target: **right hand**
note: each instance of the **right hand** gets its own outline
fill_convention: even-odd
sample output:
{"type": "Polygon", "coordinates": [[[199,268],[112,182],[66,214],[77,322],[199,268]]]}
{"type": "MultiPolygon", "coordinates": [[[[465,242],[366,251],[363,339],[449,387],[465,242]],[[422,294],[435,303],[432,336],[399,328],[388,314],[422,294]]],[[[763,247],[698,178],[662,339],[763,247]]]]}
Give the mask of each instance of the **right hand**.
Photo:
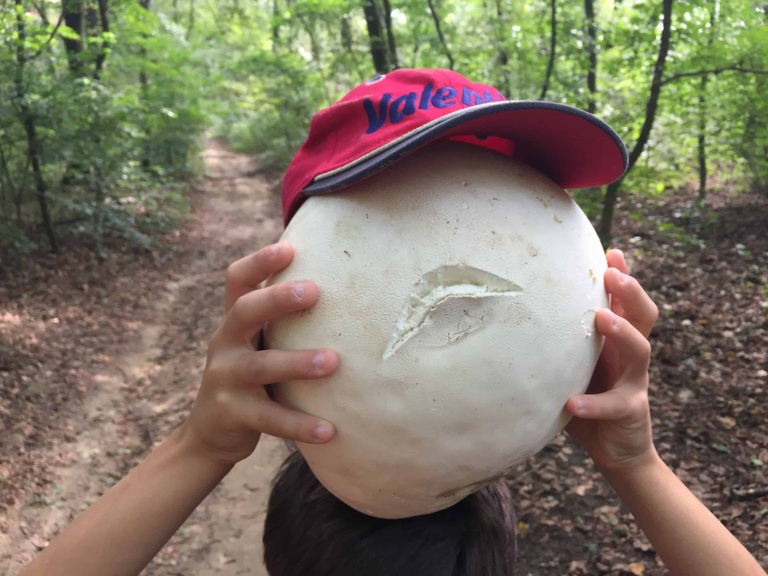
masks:
{"type": "Polygon", "coordinates": [[[262,433],[306,443],[325,443],[335,435],[333,424],[317,417],[294,411],[270,399],[264,386],[282,381],[318,379],[331,375],[338,367],[338,357],[334,351],[326,349],[293,351],[273,350],[254,350],[253,344],[267,321],[313,307],[318,299],[318,287],[311,281],[290,281],[267,287],[260,287],[270,275],[287,267],[293,259],[294,250],[287,242],[266,247],[232,264],[227,270],[225,316],[210,341],[203,381],[190,416],[182,428],[183,437],[200,453],[224,464],[233,464],[245,458],[253,452],[262,433]]]}
{"type": "Polygon", "coordinates": [[[611,298],[611,310],[599,310],[595,320],[596,330],[606,338],[598,364],[586,394],[570,397],[566,404],[566,410],[574,416],[566,429],[586,450],[599,469],[603,471],[628,468],[650,461],[656,454],[652,439],[650,412],[648,398],[648,371],[651,349],[647,338],[658,316],[658,309],[637,281],[627,274],[628,268],[620,251],[612,251],[607,255],[609,267],[605,274],[605,287],[611,298]]]}

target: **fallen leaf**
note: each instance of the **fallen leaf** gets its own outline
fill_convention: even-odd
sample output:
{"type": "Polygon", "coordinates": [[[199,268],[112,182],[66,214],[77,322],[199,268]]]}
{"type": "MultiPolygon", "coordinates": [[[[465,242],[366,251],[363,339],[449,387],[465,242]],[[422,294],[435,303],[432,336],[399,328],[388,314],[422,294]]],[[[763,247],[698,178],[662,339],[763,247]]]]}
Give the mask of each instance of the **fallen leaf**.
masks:
{"type": "Polygon", "coordinates": [[[587,565],[584,560],[572,560],[569,565],[566,573],[579,576],[585,576],[588,574],[587,565]]]}
{"type": "Polygon", "coordinates": [[[736,426],[736,421],[733,417],[727,416],[717,416],[716,418],[724,430],[730,430],[736,426]]]}

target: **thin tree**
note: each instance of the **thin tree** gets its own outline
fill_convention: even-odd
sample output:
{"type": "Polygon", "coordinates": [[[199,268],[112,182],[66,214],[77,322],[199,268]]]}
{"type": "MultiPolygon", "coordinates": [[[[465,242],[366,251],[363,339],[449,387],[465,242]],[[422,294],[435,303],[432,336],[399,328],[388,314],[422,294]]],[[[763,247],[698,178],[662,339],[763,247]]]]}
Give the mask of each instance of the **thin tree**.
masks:
{"type": "Polygon", "coordinates": [[[273,0],[272,5],[272,11],[270,27],[271,27],[272,52],[276,53],[280,44],[280,10],[278,0],[273,0]]]}
{"type": "Polygon", "coordinates": [[[495,0],[496,14],[497,20],[494,26],[495,41],[497,46],[497,63],[502,76],[502,85],[504,89],[504,93],[508,98],[511,97],[512,88],[511,75],[509,68],[509,55],[505,43],[504,25],[507,20],[507,15],[502,6],[502,0],[495,0]]]}
{"type": "Polygon", "coordinates": [[[430,13],[433,19],[438,37],[444,52],[449,62],[449,70],[455,70],[455,60],[448,46],[441,28],[441,22],[433,0],[427,0],[430,13]]]}
{"type": "Polygon", "coordinates": [[[193,32],[195,24],[195,0],[189,0],[189,6],[187,27],[185,35],[185,40],[189,41],[193,32]]]}
{"type": "Polygon", "coordinates": [[[384,16],[385,29],[386,29],[390,65],[391,69],[395,69],[399,68],[395,38],[392,25],[391,8],[389,0],[383,0],[384,16]]]}
{"type": "MultiPolygon", "coordinates": [[[[710,75],[706,74],[701,76],[698,97],[699,111],[698,140],[697,138],[699,173],[699,180],[698,203],[703,209],[706,200],[708,172],[706,145],[707,121],[707,88],[710,75]]],[[[709,25],[710,29],[707,46],[711,48],[714,43],[715,37],[715,27],[720,6],[718,0],[715,0],[712,4],[711,8],[709,25]]]]}
{"type": "Polygon", "coordinates": [[[22,0],[15,0],[17,33],[16,54],[16,73],[14,78],[16,102],[25,132],[27,143],[27,154],[31,165],[44,228],[49,241],[52,252],[58,253],[59,249],[52,223],[48,206],[48,193],[47,186],[42,173],[40,140],[37,133],[37,128],[35,115],[28,102],[24,81],[24,73],[27,62],[27,58],[24,51],[26,40],[25,12],[22,0]]]}
{"type": "Polygon", "coordinates": [[[353,48],[352,36],[352,32],[350,24],[350,14],[343,14],[340,21],[340,39],[343,50],[347,53],[351,53],[353,48]]]}
{"type": "Polygon", "coordinates": [[[376,72],[380,74],[385,74],[391,70],[389,59],[389,52],[382,33],[381,24],[381,20],[376,0],[363,0],[363,6],[369,39],[371,55],[376,72]]]}
{"type": "Polygon", "coordinates": [[[98,80],[100,79],[103,68],[110,46],[109,39],[110,25],[108,11],[107,0],[98,0],[98,11],[102,34],[102,38],[99,51],[96,58],[94,73],[94,79],[98,80]]]}
{"type": "Polygon", "coordinates": [[[62,3],[62,9],[64,24],[78,35],[74,38],[64,35],[63,40],[68,60],[69,68],[70,72],[76,77],[80,77],[84,75],[84,62],[83,62],[85,27],[84,8],[82,0],[64,0],[62,3]]]}
{"type": "MultiPolygon", "coordinates": [[[[92,9],[87,10],[88,18],[83,17],[84,6],[82,0],[66,0],[62,7],[62,18],[68,26],[78,26],[78,39],[65,40],[70,70],[76,79],[91,74],[94,80],[100,80],[111,44],[109,37],[110,29],[110,24],[107,0],[97,0],[98,16],[98,25],[96,21],[96,13],[92,9]],[[90,24],[91,31],[96,32],[97,25],[101,27],[101,31],[92,73],[85,67],[89,62],[85,51],[83,39],[86,35],[85,22],[90,24]],[[77,10],[77,15],[71,12],[77,10]]],[[[66,165],[61,181],[61,185],[70,185],[89,170],[82,161],[76,159],[66,165]]],[[[92,138],[97,147],[100,143],[100,135],[96,133],[92,138]]]]}
{"type": "Polygon", "coordinates": [[[629,163],[625,175],[615,182],[607,186],[599,228],[599,235],[605,247],[610,243],[612,223],[616,200],[623,180],[639,159],[646,145],[653,127],[662,86],[664,69],[670,43],[671,33],[672,8],[673,0],[662,0],[662,29],[657,57],[653,72],[653,76],[646,108],[645,118],[639,135],[629,155],[629,163]]]}
{"type": "Polygon", "coordinates": [[[6,219],[10,219],[8,210],[6,205],[7,203],[6,191],[13,203],[15,219],[20,225],[23,221],[23,215],[22,215],[26,186],[27,188],[30,163],[28,157],[25,166],[23,170],[20,183],[14,182],[14,177],[11,170],[9,160],[1,141],[0,144],[0,190],[2,193],[2,211],[3,215],[6,219]]]}
{"type": "MultiPolygon", "coordinates": [[[[146,111],[149,99],[149,86],[150,82],[148,77],[146,64],[148,57],[148,52],[146,47],[143,43],[140,49],[141,61],[141,68],[139,72],[139,79],[141,99],[146,111]]],[[[143,169],[148,171],[151,166],[148,138],[144,138],[143,151],[140,161],[140,164],[143,169]]],[[[150,0],[139,0],[140,5],[144,11],[149,12],[150,8],[150,0]]],[[[145,34],[143,37],[146,42],[148,36],[145,34]]]]}
{"type": "Polygon", "coordinates": [[[587,76],[588,98],[587,111],[591,113],[595,113],[597,106],[597,66],[598,62],[597,43],[597,29],[595,19],[594,0],[584,0],[584,7],[587,31],[587,39],[585,43],[586,47],[589,64],[587,76]]]}
{"type": "Polygon", "coordinates": [[[551,77],[553,72],[556,54],[557,26],[556,0],[550,0],[550,46],[549,57],[543,85],[539,100],[543,100],[546,96],[550,83],[551,77]]]}
{"type": "MultiPolygon", "coordinates": [[[[106,193],[102,164],[95,161],[90,168],[90,185],[94,195],[94,204],[96,208],[93,215],[93,234],[100,257],[104,257],[104,251],[102,245],[102,234],[106,193]]],[[[102,32],[101,44],[97,55],[93,74],[94,80],[100,80],[103,67],[110,46],[109,41],[110,24],[108,14],[107,0],[98,0],[99,19],[102,32]]],[[[101,148],[101,134],[97,132],[91,137],[97,148],[101,148]]]]}

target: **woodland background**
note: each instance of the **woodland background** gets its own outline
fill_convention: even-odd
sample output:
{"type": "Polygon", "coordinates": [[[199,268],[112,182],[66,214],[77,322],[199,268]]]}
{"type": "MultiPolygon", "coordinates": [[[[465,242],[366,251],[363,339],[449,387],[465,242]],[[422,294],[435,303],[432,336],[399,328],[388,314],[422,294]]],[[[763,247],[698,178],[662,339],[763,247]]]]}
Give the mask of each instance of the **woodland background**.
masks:
{"type": "MultiPolygon", "coordinates": [[[[583,0],[251,0],[0,0],[0,495],[0,535],[10,533],[28,507],[49,507],[58,464],[41,457],[73,434],[68,423],[90,394],[93,374],[137,337],[129,317],[143,318],[170,278],[180,279],[196,254],[220,271],[236,253],[207,251],[194,231],[212,210],[206,200],[229,175],[207,173],[201,154],[220,151],[220,143],[259,160],[255,165],[233,155],[237,178],[257,177],[274,184],[305,136],[311,115],[375,73],[402,67],[450,67],[472,79],[493,84],[511,99],[544,99],[579,106],[607,121],[627,143],[631,167],[624,179],[606,188],[573,191],[605,242],[630,252],[637,274],[663,311],[654,336],[654,411],[657,441],[669,463],[768,566],[768,439],[765,426],[768,401],[768,53],[768,2],[747,0],[583,0]]],[[[531,465],[512,483],[518,494],[523,568],[534,574],[661,573],[652,551],[574,446],[560,438],[549,461],[531,465]]],[[[119,472],[134,464],[143,452],[133,448],[121,456],[119,472]]],[[[204,341],[208,334],[191,327],[189,336],[204,341]]],[[[256,222],[278,221],[267,213],[253,216],[256,222]]],[[[27,534],[36,546],[46,538],[27,534]]]]}
{"type": "Polygon", "coordinates": [[[99,247],[102,234],[113,229],[148,247],[147,231],[173,223],[183,212],[185,203],[174,183],[200,170],[199,151],[202,131],[224,136],[238,149],[260,154],[265,164],[281,170],[304,138],[311,114],[375,73],[399,67],[450,67],[473,79],[494,84],[510,99],[548,99],[594,111],[616,129],[630,149],[631,170],[625,179],[605,189],[582,194],[585,208],[598,219],[601,236],[608,242],[617,196],[626,193],[652,199],[686,186],[697,186],[700,205],[711,188],[727,186],[738,191],[764,188],[768,178],[768,69],[767,3],[751,0],[603,1],[435,0],[365,0],[361,3],[338,0],[207,1],[203,0],[3,0],[0,21],[0,232],[2,246],[28,252],[43,241],[55,252],[61,235],[86,234],[99,247]]]}

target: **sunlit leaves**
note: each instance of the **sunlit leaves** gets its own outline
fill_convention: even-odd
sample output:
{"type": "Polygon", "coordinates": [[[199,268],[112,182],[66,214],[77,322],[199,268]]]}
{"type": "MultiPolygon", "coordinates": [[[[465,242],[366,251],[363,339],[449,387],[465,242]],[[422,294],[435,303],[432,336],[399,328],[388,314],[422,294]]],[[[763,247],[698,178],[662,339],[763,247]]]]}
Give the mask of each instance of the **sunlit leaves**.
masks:
{"type": "MultiPolygon", "coordinates": [[[[66,163],[87,154],[118,170],[121,158],[136,162],[149,153],[162,173],[185,166],[193,137],[205,121],[218,133],[233,135],[241,147],[269,154],[278,166],[283,166],[304,139],[310,115],[374,73],[361,0],[223,0],[214,4],[188,0],[153,0],[148,11],[137,0],[109,0],[109,14],[114,24],[108,33],[98,27],[96,0],[82,0],[91,20],[82,39],[84,75],[79,83],[70,78],[64,40],[79,40],[78,32],[58,21],[59,4],[45,0],[45,19],[31,7],[18,12],[27,28],[22,52],[31,60],[23,75],[26,91],[21,101],[33,108],[44,139],[47,176],[55,181],[66,163]],[[107,57],[99,90],[86,84],[98,54],[107,57]]],[[[762,151],[768,143],[768,75],[747,72],[764,69],[768,56],[768,16],[748,0],[674,0],[672,39],[657,118],[645,153],[624,186],[631,191],[653,190],[659,180],[672,187],[695,180],[702,96],[706,104],[706,143],[713,174],[721,169],[744,186],[768,177],[768,164],[762,151]]],[[[583,2],[557,2],[557,55],[546,98],[584,108],[594,96],[597,115],[609,122],[630,147],[640,134],[658,47],[661,2],[595,0],[597,70],[595,95],[586,87],[589,62],[586,20],[583,2]]],[[[435,0],[446,44],[461,74],[496,85],[511,99],[533,99],[540,94],[549,58],[549,0],[435,0]]],[[[439,39],[426,0],[390,0],[392,25],[401,67],[447,67],[446,50],[439,39]]],[[[0,140],[16,181],[24,180],[23,134],[14,111],[15,51],[19,43],[16,8],[7,4],[0,13],[0,140]]]]}

